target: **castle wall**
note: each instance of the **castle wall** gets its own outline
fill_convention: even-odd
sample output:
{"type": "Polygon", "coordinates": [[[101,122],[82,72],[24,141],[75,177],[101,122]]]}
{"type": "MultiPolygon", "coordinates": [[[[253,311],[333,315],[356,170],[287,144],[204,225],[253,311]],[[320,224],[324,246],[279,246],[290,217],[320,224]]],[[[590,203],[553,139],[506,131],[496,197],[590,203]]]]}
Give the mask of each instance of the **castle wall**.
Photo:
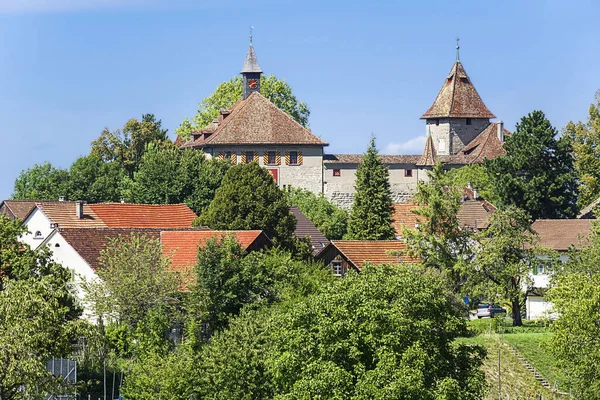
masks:
{"type": "Polygon", "coordinates": [[[442,155],[452,155],[457,154],[490,124],[489,119],[471,119],[471,124],[467,126],[467,119],[463,118],[440,118],[438,119],[428,119],[426,123],[426,132],[431,132],[431,134],[437,154],[442,155]]]}

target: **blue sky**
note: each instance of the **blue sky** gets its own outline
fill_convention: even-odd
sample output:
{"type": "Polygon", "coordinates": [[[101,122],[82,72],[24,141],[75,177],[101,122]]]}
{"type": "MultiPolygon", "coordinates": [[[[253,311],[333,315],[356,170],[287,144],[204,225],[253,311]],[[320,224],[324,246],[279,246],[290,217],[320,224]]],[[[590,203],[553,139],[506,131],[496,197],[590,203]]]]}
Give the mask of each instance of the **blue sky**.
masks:
{"type": "Polygon", "coordinates": [[[239,1],[131,0],[0,0],[0,114],[2,118],[0,168],[0,198],[7,198],[20,171],[44,160],[65,169],[78,157],[88,153],[90,144],[105,126],[114,131],[130,118],[153,112],[172,133],[184,118],[193,116],[199,102],[223,82],[239,73],[247,50],[249,25],[255,26],[254,45],[263,71],[288,81],[297,96],[311,107],[311,130],[330,143],[327,153],[362,153],[373,133],[382,152],[412,154],[421,153],[426,127],[419,117],[431,105],[455,59],[455,37],[460,36],[461,60],[488,108],[512,130],[520,117],[535,109],[542,109],[557,128],[561,128],[570,120],[584,120],[596,90],[600,88],[599,23],[600,3],[592,1],[351,1],[311,1],[296,2],[268,0],[239,1]]]}

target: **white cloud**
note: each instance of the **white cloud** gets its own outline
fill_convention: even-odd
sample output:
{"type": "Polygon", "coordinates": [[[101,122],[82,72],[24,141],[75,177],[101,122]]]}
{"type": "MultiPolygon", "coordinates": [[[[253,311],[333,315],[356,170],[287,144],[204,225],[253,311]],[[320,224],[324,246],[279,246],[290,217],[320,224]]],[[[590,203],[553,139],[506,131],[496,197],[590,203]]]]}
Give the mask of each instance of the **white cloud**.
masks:
{"type": "Polygon", "coordinates": [[[381,153],[385,154],[421,154],[424,148],[426,140],[426,136],[420,136],[401,143],[388,143],[381,153]]]}
{"type": "Polygon", "coordinates": [[[125,8],[135,6],[154,6],[160,4],[161,0],[0,0],[0,13],[20,13],[43,12],[72,11],[78,10],[95,9],[125,8]]]}

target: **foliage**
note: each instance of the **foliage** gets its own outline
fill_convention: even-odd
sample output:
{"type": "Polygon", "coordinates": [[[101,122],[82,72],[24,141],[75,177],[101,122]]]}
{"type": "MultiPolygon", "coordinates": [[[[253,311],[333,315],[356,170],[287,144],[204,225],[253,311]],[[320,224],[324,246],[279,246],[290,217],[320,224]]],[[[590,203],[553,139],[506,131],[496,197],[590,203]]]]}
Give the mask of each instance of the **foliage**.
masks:
{"type": "Polygon", "coordinates": [[[417,229],[409,229],[404,227],[402,236],[406,238],[410,255],[419,259],[424,265],[441,270],[458,291],[463,281],[461,270],[471,257],[471,251],[470,230],[460,226],[457,214],[461,206],[460,196],[457,190],[446,188],[447,175],[441,163],[437,163],[428,175],[428,181],[419,181],[414,199],[419,206],[414,212],[418,216],[419,222],[417,229]]]}
{"type": "Polygon", "coordinates": [[[564,134],[572,139],[573,146],[574,164],[577,171],[579,180],[578,193],[579,193],[578,204],[579,208],[584,208],[600,196],[600,90],[595,95],[595,104],[591,104],[589,108],[589,116],[587,121],[583,122],[569,122],[564,129],[564,134]]]}
{"type": "Polygon", "coordinates": [[[561,362],[566,368],[575,392],[579,398],[594,399],[600,399],[600,338],[598,334],[598,322],[600,318],[600,293],[597,288],[600,283],[600,226],[594,221],[593,231],[586,246],[582,246],[578,249],[573,248],[569,253],[569,259],[553,274],[551,286],[546,298],[553,303],[553,311],[558,313],[559,317],[553,324],[554,334],[551,343],[551,348],[561,362]]]}
{"type": "MultiPolygon", "coordinates": [[[[175,133],[184,138],[190,138],[192,130],[203,129],[215,119],[219,116],[219,110],[231,108],[233,104],[240,100],[242,96],[242,78],[238,76],[219,85],[213,94],[203,100],[199,105],[198,111],[191,121],[185,119],[175,133]]],[[[303,102],[299,102],[294,95],[290,86],[283,80],[278,79],[273,75],[268,76],[261,76],[261,80],[260,84],[261,94],[271,101],[279,108],[284,111],[304,127],[308,127],[308,120],[310,113],[308,106],[303,102]]]]}
{"type": "Polygon", "coordinates": [[[333,282],[321,291],[284,307],[280,306],[248,313],[233,320],[229,328],[203,349],[200,387],[205,399],[228,398],[265,398],[288,399],[323,398],[346,399],[404,399],[408,398],[431,399],[447,398],[480,399],[484,393],[485,383],[479,368],[486,353],[478,346],[465,346],[454,343],[455,338],[466,333],[466,325],[461,315],[462,311],[436,271],[399,266],[368,267],[359,274],[351,273],[344,279],[333,282]]]}
{"type": "Polygon", "coordinates": [[[216,190],[214,198],[207,209],[200,215],[198,223],[206,225],[215,230],[263,230],[276,244],[292,248],[296,219],[290,212],[287,200],[275,183],[268,171],[261,167],[255,162],[248,164],[242,164],[230,167],[224,177],[221,186],[216,190]]]}
{"type": "Polygon", "coordinates": [[[85,200],[92,203],[105,202],[117,202],[121,200],[121,188],[122,182],[126,175],[125,171],[116,161],[104,162],[97,156],[91,153],[91,155],[80,157],[71,165],[69,172],[69,178],[66,191],[68,200],[85,200]]]}
{"type": "Polygon", "coordinates": [[[514,205],[524,210],[535,220],[542,218],[572,218],[577,212],[576,195],[577,181],[571,151],[571,140],[567,135],[556,139],[557,133],[542,111],[534,111],[521,119],[517,125],[514,133],[507,138],[504,147],[507,155],[490,160],[486,160],[485,165],[488,170],[495,198],[498,200],[498,206],[514,205]]]}
{"type": "Polygon", "coordinates": [[[70,348],[70,337],[66,334],[68,329],[70,309],[62,304],[62,296],[65,289],[56,286],[56,281],[47,276],[40,279],[16,280],[8,280],[0,294],[0,399],[38,398],[41,393],[60,391],[60,382],[46,370],[47,361],[53,356],[58,357],[66,355],[70,348]],[[25,393],[20,393],[20,389],[23,384],[25,393]]]}
{"type": "Polygon", "coordinates": [[[22,171],[15,181],[12,198],[18,200],[57,200],[62,196],[66,196],[69,175],[67,170],[54,167],[48,162],[41,164],[35,164],[32,168],[22,171]]]}
{"type": "Polygon", "coordinates": [[[385,166],[381,162],[378,157],[378,153],[375,146],[375,138],[372,137],[368,148],[357,168],[354,203],[349,218],[346,239],[361,240],[377,240],[394,239],[395,233],[392,224],[392,204],[390,186],[385,166]]]}
{"type": "Polygon", "coordinates": [[[326,199],[322,193],[317,195],[310,191],[299,188],[295,188],[286,192],[292,206],[296,206],[319,230],[326,237],[330,240],[337,240],[342,239],[347,229],[347,224],[348,214],[346,210],[341,209],[326,199]]]}
{"type": "Polygon", "coordinates": [[[447,180],[446,185],[453,187],[466,187],[470,184],[473,188],[478,190],[479,196],[493,204],[497,203],[492,188],[491,179],[486,168],[483,164],[472,164],[457,168],[452,168],[447,173],[447,180]]]}
{"type": "Polygon", "coordinates": [[[159,145],[154,143],[148,145],[138,168],[134,175],[134,180],[130,185],[130,189],[125,191],[125,199],[138,203],[161,204],[185,203],[199,215],[212,201],[215,191],[219,186],[225,173],[230,166],[229,162],[206,158],[203,152],[190,149],[181,150],[169,142],[159,145]]]}
{"type": "Polygon", "coordinates": [[[131,119],[125,124],[122,130],[117,130],[112,132],[105,128],[102,132],[99,138],[92,142],[92,148],[91,153],[106,162],[114,161],[127,171],[127,175],[131,178],[137,169],[145,150],[146,146],[151,143],[168,141],[167,130],[162,129],[162,124],[160,120],[156,120],[154,115],[150,114],[143,114],[141,120],[131,119]]]}
{"type": "Polygon", "coordinates": [[[180,278],[176,272],[169,270],[170,261],[162,253],[162,249],[159,240],[132,233],[128,236],[118,236],[114,238],[108,238],[108,243],[106,249],[102,251],[99,260],[100,267],[97,272],[100,279],[85,282],[86,299],[90,304],[91,308],[96,316],[109,321],[118,321],[134,328],[141,322],[151,309],[171,303],[175,300],[174,296],[180,283],[180,278]]]}

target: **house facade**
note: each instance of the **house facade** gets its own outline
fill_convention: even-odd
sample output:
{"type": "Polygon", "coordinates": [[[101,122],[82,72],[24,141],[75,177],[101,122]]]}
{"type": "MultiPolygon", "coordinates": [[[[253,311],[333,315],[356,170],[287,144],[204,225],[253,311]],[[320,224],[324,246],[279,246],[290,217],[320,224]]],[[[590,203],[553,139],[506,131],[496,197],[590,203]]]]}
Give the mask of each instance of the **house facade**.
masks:
{"type": "MultiPolygon", "coordinates": [[[[251,43],[241,72],[243,79],[243,96],[228,110],[222,110],[219,117],[202,130],[193,132],[192,138],[186,142],[179,138],[175,142],[182,148],[201,149],[210,157],[230,160],[235,164],[255,161],[268,170],[281,188],[300,187],[325,196],[340,207],[350,208],[354,200],[356,171],[363,156],[358,154],[325,154],[325,148],[329,144],[295,121],[260,94],[260,78],[262,71],[251,43]]],[[[504,154],[503,145],[505,135],[509,134],[502,122],[491,122],[495,117],[486,106],[473,85],[457,55],[457,59],[453,65],[432,105],[420,118],[425,120],[426,142],[422,155],[382,155],[381,159],[387,168],[394,202],[404,202],[415,193],[418,181],[427,179],[427,172],[439,161],[443,162],[446,168],[455,168],[475,163],[504,154]]]]}

